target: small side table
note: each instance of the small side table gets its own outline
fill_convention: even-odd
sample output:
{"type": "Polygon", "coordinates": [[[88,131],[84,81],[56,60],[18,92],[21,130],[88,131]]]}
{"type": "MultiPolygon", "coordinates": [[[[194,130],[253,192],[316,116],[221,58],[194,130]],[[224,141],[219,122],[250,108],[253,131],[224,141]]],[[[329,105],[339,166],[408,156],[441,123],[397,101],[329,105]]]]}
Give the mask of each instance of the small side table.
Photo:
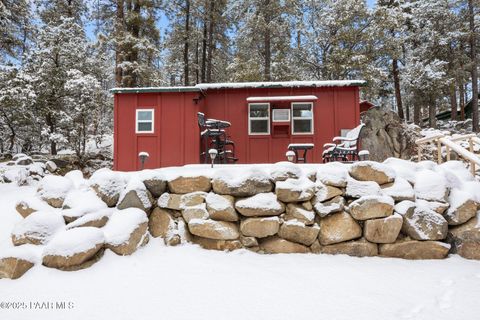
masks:
{"type": "Polygon", "coordinates": [[[288,146],[288,150],[292,150],[295,153],[296,163],[301,163],[299,162],[307,163],[307,156],[308,150],[313,149],[314,145],[313,143],[307,143],[303,144],[299,143],[295,143],[293,144],[289,144],[288,146]],[[299,152],[303,151],[303,153],[300,157],[299,152]]]}

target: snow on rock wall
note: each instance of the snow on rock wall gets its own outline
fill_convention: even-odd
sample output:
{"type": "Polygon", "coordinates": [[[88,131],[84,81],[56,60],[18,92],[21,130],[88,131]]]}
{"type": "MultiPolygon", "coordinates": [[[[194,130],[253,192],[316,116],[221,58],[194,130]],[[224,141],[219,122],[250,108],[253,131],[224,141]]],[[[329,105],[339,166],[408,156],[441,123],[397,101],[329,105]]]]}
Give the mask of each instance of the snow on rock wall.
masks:
{"type": "MultiPolygon", "coordinates": [[[[480,225],[477,214],[480,198],[480,184],[460,162],[451,162],[440,165],[427,161],[417,163],[391,158],[382,163],[366,161],[349,164],[336,163],[299,165],[285,162],[267,165],[219,165],[212,169],[208,166],[199,165],[124,173],[103,169],[89,181],[63,183],[62,195],[41,193],[46,189],[54,189],[49,179],[42,180],[38,194],[32,199],[22,199],[16,208],[23,217],[20,228],[13,229],[12,238],[19,251],[23,244],[36,245],[44,254],[38,258],[44,265],[64,270],[76,270],[90,266],[101,258],[104,250],[110,250],[120,255],[129,255],[148,243],[150,237],[161,238],[169,247],[192,242],[206,249],[227,250],[245,249],[260,253],[345,254],[358,257],[377,256],[411,259],[441,259],[456,253],[468,259],[480,259],[480,225]],[[64,218],[66,224],[60,227],[48,225],[49,219],[29,219],[33,211],[38,215],[53,214],[64,218]],[[55,230],[41,242],[36,241],[35,234],[40,230],[55,230]],[[61,202],[51,207],[49,197],[61,202]],[[88,232],[72,232],[78,228],[88,228],[88,232]],[[104,206],[90,205],[103,200],[104,206]],[[112,180],[123,182],[112,185],[112,180]],[[81,198],[71,202],[73,196],[81,198]]],[[[13,265],[19,255],[10,254],[1,258],[0,269],[13,265]]],[[[20,276],[18,272],[0,270],[0,274],[20,276]]],[[[64,179],[79,180],[68,175],[64,179]]]]}

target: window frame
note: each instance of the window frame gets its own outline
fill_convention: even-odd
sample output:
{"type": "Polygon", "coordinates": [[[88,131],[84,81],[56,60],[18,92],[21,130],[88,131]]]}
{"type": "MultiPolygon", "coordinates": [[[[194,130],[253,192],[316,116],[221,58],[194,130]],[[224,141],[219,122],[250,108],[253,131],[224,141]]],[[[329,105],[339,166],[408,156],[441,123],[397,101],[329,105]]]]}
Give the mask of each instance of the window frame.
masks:
{"type": "Polygon", "coordinates": [[[248,134],[251,135],[270,135],[271,129],[270,130],[271,124],[271,118],[270,103],[268,102],[264,102],[260,103],[249,103],[248,106],[248,134]],[[268,115],[267,117],[254,118],[251,118],[250,113],[250,109],[252,105],[267,105],[267,109],[268,115]],[[267,120],[267,132],[260,132],[262,133],[255,132],[251,133],[251,123],[252,119],[254,120],[252,121],[259,120],[267,120]]]}
{"type": "Polygon", "coordinates": [[[292,102],[291,105],[291,134],[294,135],[313,135],[314,133],[314,119],[313,102],[292,102]],[[294,114],[294,105],[304,105],[306,104],[310,105],[311,111],[311,117],[307,118],[303,117],[295,117],[294,114]],[[311,128],[310,132],[295,132],[295,120],[310,120],[311,122],[311,128]]]}
{"type": "Polygon", "coordinates": [[[136,109],[135,126],[135,133],[138,134],[150,134],[155,132],[154,122],[155,116],[155,109],[153,108],[143,108],[141,109],[136,109]],[[151,112],[152,116],[152,119],[150,120],[139,120],[139,112],[144,112],[147,111],[151,112]],[[151,129],[150,131],[140,131],[139,128],[139,123],[150,123],[152,124],[151,129]]]}

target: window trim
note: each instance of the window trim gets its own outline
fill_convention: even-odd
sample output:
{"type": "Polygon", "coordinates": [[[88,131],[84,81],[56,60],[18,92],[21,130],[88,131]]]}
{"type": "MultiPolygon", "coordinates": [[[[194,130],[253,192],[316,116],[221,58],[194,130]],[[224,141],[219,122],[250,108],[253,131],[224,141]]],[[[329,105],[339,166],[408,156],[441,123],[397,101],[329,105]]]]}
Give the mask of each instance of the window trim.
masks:
{"type": "Polygon", "coordinates": [[[314,134],[314,117],[313,102],[292,102],[291,105],[291,134],[294,135],[310,135],[314,134]],[[311,108],[311,117],[307,118],[303,117],[295,117],[293,111],[294,105],[306,105],[304,104],[309,104],[311,108]],[[311,128],[310,132],[295,132],[295,128],[294,121],[296,120],[310,120],[311,122],[311,128]]]}
{"type": "Polygon", "coordinates": [[[154,123],[155,115],[155,110],[154,108],[150,108],[146,109],[147,108],[143,108],[141,109],[136,109],[135,126],[135,133],[138,134],[143,134],[154,133],[155,131],[154,123]],[[150,120],[138,120],[139,112],[143,112],[141,111],[148,111],[152,113],[152,119],[150,120]],[[151,130],[149,131],[140,131],[139,128],[139,123],[151,123],[152,125],[151,130]]]}
{"type": "Polygon", "coordinates": [[[286,108],[273,108],[272,111],[272,123],[281,122],[290,122],[291,120],[291,110],[286,108]],[[274,118],[274,114],[276,110],[287,110],[288,112],[288,119],[286,120],[275,120],[274,118]]]}
{"type": "Polygon", "coordinates": [[[270,135],[270,118],[271,120],[270,103],[268,102],[264,102],[260,103],[249,103],[248,106],[248,134],[251,135],[270,135]],[[250,113],[250,107],[253,105],[267,105],[268,116],[266,117],[257,118],[251,118],[250,113]],[[251,130],[251,123],[252,119],[255,121],[256,120],[267,120],[267,132],[257,133],[252,133],[251,130]]]}

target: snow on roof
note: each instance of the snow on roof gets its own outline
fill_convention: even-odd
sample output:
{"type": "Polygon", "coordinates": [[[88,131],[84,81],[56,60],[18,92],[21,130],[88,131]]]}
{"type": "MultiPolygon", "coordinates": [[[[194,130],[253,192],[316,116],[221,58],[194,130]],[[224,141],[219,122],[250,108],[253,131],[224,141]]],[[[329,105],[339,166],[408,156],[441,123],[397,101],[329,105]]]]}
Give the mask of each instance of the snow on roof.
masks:
{"type": "Polygon", "coordinates": [[[366,84],[366,81],[362,80],[329,80],[327,81],[294,81],[272,82],[249,82],[227,83],[204,83],[193,86],[165,87],[154,87],[132,88],[112,88],[110,92],[117,93],[128,93],[151,92],[192,92],[213,89],[227,89],[250,88],[282,88],[305,87],[335,87],[358,86],[362,86],[366,84]]]}
{"type": "Polygon", "coordinates": [[[247,102],[260,102],[279,101],[311,101],[316,100],[319,98],[317,96],[313,95],[299,95],[297,96],[276,96],[256,97],[250,97],[246,98],[247,102]]]}

